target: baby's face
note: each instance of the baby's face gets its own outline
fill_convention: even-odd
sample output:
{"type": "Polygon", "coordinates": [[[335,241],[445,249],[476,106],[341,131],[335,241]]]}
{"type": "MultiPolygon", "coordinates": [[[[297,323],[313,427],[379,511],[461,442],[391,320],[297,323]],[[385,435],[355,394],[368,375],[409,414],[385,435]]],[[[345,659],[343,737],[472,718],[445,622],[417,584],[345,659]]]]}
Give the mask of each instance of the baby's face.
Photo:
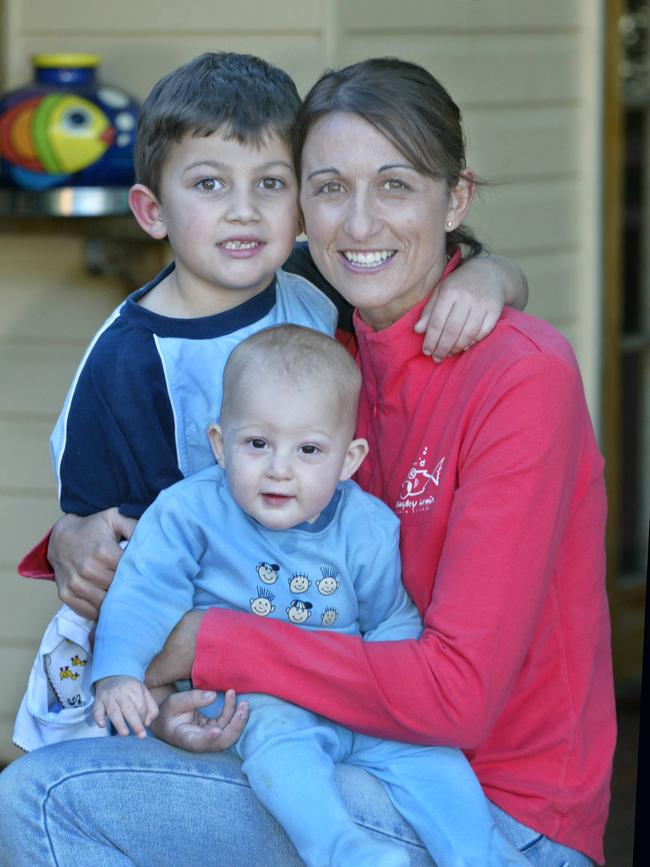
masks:
{"type": "Polygon", "coordinates": [[[343,472],[350,445],[350,425],[340,418],[337,399],[320,384],[312,388],[281,379],[277,375],[267,374],[262,367],[254,376],[246,374],[239,380],[239,395],[222,427],[221,448],[210,433],[216,453],[221,450],[220,461],[226,472],[231,492],[242,509],[266,528],[281,530],[306,522],[314,522],[331,499],[343,472]]]}

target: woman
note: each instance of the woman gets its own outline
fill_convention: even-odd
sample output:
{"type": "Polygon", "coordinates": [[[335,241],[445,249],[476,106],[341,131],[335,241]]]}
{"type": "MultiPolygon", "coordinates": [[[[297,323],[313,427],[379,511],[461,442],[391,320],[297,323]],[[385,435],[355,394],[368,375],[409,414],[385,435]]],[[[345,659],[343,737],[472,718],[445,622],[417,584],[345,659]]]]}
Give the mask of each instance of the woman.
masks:
{"type": "MultiPolygon", "coordinates": [[[[603,576],[604,495],[601,459],[596,449],[576,365],[569,347],[549,326],[521,314],[506,312],[492,335],[470,352],[433,367],[413,342],[413,327],[431,290],[455,262],[454,247],[469,240],[461,226],[474,194],[472,176],[465,169],[460,113],[443,88],[420,67],[391,60],[373,60],[324,76],[307,96],[295,139],[302,184],[301,200],[312,254],[320,270],[354,306],[364,387],[360,410],[360,433],[371,441],[371,454],[358,481],[390,505],[401,518],[404,581],[425,620],[420,641],[368,644],[353,638],[295,630],[284,624],[217,610],[190,616],[170,644],[181,677],[200,622],[193,676],[197,685],[274,693],[362,732],[420,743],[436,743],[464,748],[491,802],[498,823],[534,865],[584,865],[600,860],[615,730],[607,607],[603,576]]],[[[62,752],[53,773],[35,753],[30,771],[15,772],[23,801],[21,832],[52,842],[63,864],[72,851],[81,863],[198,863],[219,839],[214,861],[292,865],[290,852],[270,821],[254,805],[230,756],[201,756],[191,761],[150,739],[137,756],[121,738],[109,747],[84,741],[78,757],[62,752]],[[190,820],[196,810],[208,817],[204,829],[190,820]],[[145,829],[156,822],[154,841],[145,829]]],[[[340,768],[339,781],[359,820],[407,841],[415,865],[429,863],[370,780],[352,768],[340,768]]],[[[201,734],[197,715],[167,711],[156,730],[178,744],[201,734]]],[[[196,706],[205,700],[190,692],[196,706]]]]}

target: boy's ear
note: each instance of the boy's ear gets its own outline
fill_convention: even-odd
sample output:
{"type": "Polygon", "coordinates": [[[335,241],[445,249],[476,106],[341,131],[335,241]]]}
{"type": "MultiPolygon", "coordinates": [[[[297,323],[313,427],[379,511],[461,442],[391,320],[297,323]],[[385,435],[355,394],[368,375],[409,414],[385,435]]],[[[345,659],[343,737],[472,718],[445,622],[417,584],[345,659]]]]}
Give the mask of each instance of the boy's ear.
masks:
{"type": "Polygon", "coordinates": [[[358,469],[367,455],[369,450],[369,446],[366,439],[353,439],[348,448],[340,475],[340,481],[344,481],[351,478],[358,469]]]}
{"type": "Polygon", "coordinates": [[[459,180],[456,186],[451,189],[449,195],[449,203],[446,218],[446,226],[447,231],[452,231],[460,225],[464,220],[471,206],[476,187],[474,173],[470,170],[465,170],[463,175],[459,180]]]}
{"type": "Polygon", "coordinates": [[[166,238],[167,232],[160,203],[151,189],[141,184],[135,184],[129,191],[128,200],[129,206],[140,227],[152,237],[156,239],[166,238]]]}
{"type": "Polygon", "coordinates": [[[222,469],[224,468],[224,446],[223,433],[220,425],[213,423],[208,427],[208,436],[214,456],[217,462],[222,469]]]}

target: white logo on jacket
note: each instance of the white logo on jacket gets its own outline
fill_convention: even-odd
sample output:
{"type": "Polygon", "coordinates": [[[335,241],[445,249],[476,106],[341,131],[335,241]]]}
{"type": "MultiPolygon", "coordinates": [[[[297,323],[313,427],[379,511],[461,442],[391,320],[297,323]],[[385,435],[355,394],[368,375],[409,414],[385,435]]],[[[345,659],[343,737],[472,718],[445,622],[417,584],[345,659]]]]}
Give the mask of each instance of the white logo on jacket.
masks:
{"type": "Polygon", "coordinates": [[[395,505],[395,512],[408,512],[425,511],[431,509],[435,501],[431,485],[438,488],[445,458],[441,458],[433,469],[429,471],[428,448],[425,446],[417,459],[413,462],[401,487],[399,497],[395,505]]]}

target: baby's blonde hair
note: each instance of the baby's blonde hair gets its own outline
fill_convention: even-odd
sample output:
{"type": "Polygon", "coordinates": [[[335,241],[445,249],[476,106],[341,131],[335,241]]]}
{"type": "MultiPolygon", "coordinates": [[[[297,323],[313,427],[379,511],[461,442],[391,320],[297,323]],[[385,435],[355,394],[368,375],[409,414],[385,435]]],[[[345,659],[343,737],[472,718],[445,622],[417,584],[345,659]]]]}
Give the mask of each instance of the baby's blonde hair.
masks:
{"type": "Polygon", "coordinates": [[[360,371],[349,352],[333,338],[319,331],[292,324],[284,324],[259,331],[240,343],[229,356],[223,375],[223,394],[220,420],[223,425],[232,409],[245,375],[259,373],[276,375],[283,380],[299,385],[307,384],[321,399],[327,390],[336,403],[339,425],[349,425],[351,437],[354,433],[361,382],[360,371]]]}

